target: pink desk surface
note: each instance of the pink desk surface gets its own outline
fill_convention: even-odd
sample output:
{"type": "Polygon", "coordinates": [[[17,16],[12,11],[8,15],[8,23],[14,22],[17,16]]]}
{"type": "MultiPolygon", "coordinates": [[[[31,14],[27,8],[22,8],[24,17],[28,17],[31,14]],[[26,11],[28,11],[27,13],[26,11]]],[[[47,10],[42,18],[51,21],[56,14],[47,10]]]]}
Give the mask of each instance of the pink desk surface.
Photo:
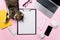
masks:
{"type": "MultiPolygon", "coordinates": [[[[43,39],[42,40],[60,40],[60,6],[52,18],[50,19],[41,12],[37,10],[37,34],[35,35],[18,35],[14,36],[9,32],[8,28],[4,29],[5,30],[0,30],[0,40],[41,40],[40,37],[39,36],[40,32],[43,31],[41,32],[45,32],[45,31],[47,27],[50,23],[52,20],[56,20],[58,22],[59,26],[57,28],[53,28],[53,29],[49,36],[47,38],[47,36],[43,39]],[[39,26],[40,28],[40,23],[43,17],[44,18],[46,19],[46,23],[42,30],[40,31],[39,26]]],[[[0,0],[0,10],[5,9],[6,9],[6,6],[4,0],[0,0]]],[[[16,32],[17,26],[17,25],[16,21],[11,20],[12,24],[11,28],[12,27],[16,32]]],[[[28,0],[19,0],[19,4],[20,8],[24,8],[21,6],[28,0]]],[[[29,4],[27,8],[35,8],[33,6],[33,2],[32,4],[29,4]],[[29,5],[30,5],[30,6],[29,7],[29,5]]],[[[33,1],[34,3],[34,0],[33,1]]]]}

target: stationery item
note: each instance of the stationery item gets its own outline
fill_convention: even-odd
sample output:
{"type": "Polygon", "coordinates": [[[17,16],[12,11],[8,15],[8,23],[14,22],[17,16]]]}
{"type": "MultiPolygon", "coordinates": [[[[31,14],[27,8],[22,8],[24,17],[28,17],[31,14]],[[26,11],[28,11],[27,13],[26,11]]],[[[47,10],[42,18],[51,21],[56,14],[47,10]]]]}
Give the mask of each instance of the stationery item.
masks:
{"type": "Polygon", "coordinates": [[[51,20],[51,26],[56,28],[57,26],[58,28],[58,21],[57,23],[54,19],[52,22],[51,20]]]}
{"type": "Polygon", "coordinates": [[[44,33],[40,33],[40,35],[39,35],[42,40],[45,36],[44,33]]]}
{"type": "Polygon", "coordinates": [[[46,22],[46,19],[44,17],[41,21],[40,28],[41,31],[44,26],[46,22]]]}
{"type": "Polygon", "coordinates": [[[55,15],[55,11],[59,8],[57,7],[59,6],[55,5],[48,0],[36,0],[33,6],[35,6],[33,7],[43,12],[47,17],[51,18],[53,15],[54,13],[55,15]]]}
{"type": "Polygon", "coordinates": [[[20,35],[32,35],[36,34],[36,9],[20,9],[20,11],[24,13],[24,21],[22,23],[21,21],[17,21],[17,34],[20,35]]]}
{"type": "Polygon", "coordinates": [[[13,29],[12,27],[8,27],[9,32],[14,36],[17,34],[13,29]]]}
{"type": "Polygon", "coordinates": [[[0,10],[0,29],[4,29],[11,25],[10,19],[7,23],[2,22],[5,20],[6,20],[6,10],[0,10]]]}
{"type": "Polygon", "coordinates": [[[32,3],[32,0],[29,0],[23,4],[23,7],[27,7],[29,3],[32,3]]]}
{"type": "Polygon", "coordinates": [[[48,26],[44,34],[47,36],[49,36],[49,35],[51,32],[53,27],[49,26],[48,26]]]}

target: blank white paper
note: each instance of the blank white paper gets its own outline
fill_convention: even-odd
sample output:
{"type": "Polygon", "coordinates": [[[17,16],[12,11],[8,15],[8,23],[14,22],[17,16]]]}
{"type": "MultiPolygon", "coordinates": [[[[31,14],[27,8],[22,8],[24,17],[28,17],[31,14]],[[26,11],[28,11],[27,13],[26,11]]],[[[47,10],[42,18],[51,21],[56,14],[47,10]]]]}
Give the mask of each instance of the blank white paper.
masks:
{"type": "Polygon", "coordinates": [[[35,34],[36,32],[36,24],[35,26],[36,22],[36,19],[35,21],[36,15],[35,10],[31,10],[27,9],[27,10],[22,11],[24,10],[19,10],[24,13],[24,21],[22,22],[23,21],[18,21],[18,34],[35,34]]]}

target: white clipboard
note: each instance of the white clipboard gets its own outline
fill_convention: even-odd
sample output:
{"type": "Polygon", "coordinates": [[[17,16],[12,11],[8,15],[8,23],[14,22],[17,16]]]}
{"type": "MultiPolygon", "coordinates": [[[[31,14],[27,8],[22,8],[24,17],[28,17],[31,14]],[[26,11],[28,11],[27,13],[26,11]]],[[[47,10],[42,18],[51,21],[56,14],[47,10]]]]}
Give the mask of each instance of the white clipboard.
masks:
{"type": "Polygon", "coordinates": [[[21,21],[17,21],[17,35],[35,35],[36,33],[36,9],[20,9],[20,11],[24,13],[24,21],[23,22],[21,21]]]}

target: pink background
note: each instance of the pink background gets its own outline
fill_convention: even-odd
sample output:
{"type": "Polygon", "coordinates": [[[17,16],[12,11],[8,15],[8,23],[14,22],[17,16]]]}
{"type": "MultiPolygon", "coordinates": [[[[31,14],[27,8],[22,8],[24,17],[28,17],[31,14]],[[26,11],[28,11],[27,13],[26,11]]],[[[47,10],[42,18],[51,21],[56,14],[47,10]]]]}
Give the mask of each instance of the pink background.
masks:
{"type": "MultiPolygon", "coordinates": [[[[51,19],[46,16],[41,12],[37,10],[37,34],[35,35],[18,35],[14,36],[9,32],[8,28],[4,29],[5,30],[0,30],[0,40],[41,40],[41,39],[40,38],[39,36],[40,32],[45,32],[46,29],[49,24],[50,26],[50,22],[53,20],[56,20],[58,22],[59,26],[57,28],[53,28],[53,29],[50,34],[49,36],[45,36],[45,38],[43,39],[42,40],[56,40],[60,40],[60,26],[59,28],[60,24],[60,6],[54,15],[51,19]],[[40,30],[39,28],[40,26],[41,21],[44,17],[46,19],[46,23],[41,31],[40,30]]],[[[6,9],[5,0],[0,0],[0,10],[6,9]]],[[[11,20],[12,24],[12,26],[11,26],[14,30],[16,32],[17,27],[16,23],[17,25],[16,21],[11,20]]],[[[19,4],[20,8],[24,8],[21,6],[28,0],[19,0],[19,4]]],[[[33,5],[34,0],[33,1],[31,4],[29,4],[27,8],[34,8],[33,5]]]]}

